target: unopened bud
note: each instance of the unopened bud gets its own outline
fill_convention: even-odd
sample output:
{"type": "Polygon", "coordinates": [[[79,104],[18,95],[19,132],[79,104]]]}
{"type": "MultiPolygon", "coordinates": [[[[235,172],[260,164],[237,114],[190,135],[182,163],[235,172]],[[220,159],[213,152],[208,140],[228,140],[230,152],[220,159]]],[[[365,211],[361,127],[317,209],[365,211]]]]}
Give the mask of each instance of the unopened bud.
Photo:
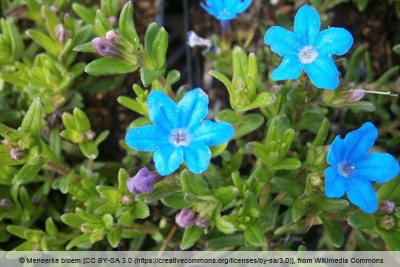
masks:
{"type": "Polygon", "coordinates": [[[387,214],[392,214],[395,210],[396,206],[394,202],[387,200],[383,200],[380,205],[379,210],[387,214]]]}
{"type": "Polygon", "coordinates": [[[52,10],[54,13],[58,13],[59,12],[59,8],[57,6],[53,5],[52,5],[49,7],[51,11],[52,10]]]}
{"type": "Polygon", "coordinates": [[[110,26],[116,27],[118,24],[118,20],[115,16],[111,16],[107,18],[108,22],[112,25],[110,26]]]}
{"type": "Polygon", "coordinates": [[[161,180],[162,176],[157,173],[156,171],[152,172],[150,171],[145,167],[141,168],[135,176],[128,179],[126,183],[127,186],[130,191],[131,192],[135,194],[146,193],[152,193],[154,184],[161,180]]]}
{"type": "Polygon", "coordinates": [[[366,92],[364,89],[358,88],[356,89],[350,90],[347,92],[347,96],[350,101],[355,102],[360,100],[365,96],[366,92]]]}
{"type": "Polygon", "coordinates": [[[390,215],[386,215],[380,220],[379,224],[381,227],[387,230],[389,230],[393,229],[396,225],[396,221],[394,217],[390,215]]]}
{"type": "Polygon", "coordinates": [[[118,46],[116,42],[103,37],[97,37],[92,40],[92,46],[96,53],[106,57],[117,58],[119,57],[120,53],[120,52],[117,46],[118,46]]]}
{"type": "Polygon", "coordinates": [[[58,24],[55,28],[55,32],[57,41],[61,44],[66,42],[69,37],[68,31],[65,28],[62,24],[58,24]]]}
{"type": "Polygon", "coordinates": [[[24,155],[23,151],[22,151],[18,148],[12,148],[10,151],[10,158],[13,160],[18,160],[22,159],[24,155]]]}
{"type": "Polygon", "coordinates": [[[130,205],[133,201],[132,196],[130,195],[124,195],[122,199],[122,203],[125,205],[130,205]]]}
{"type": "Polygon", "coordinates": [[[117,39],[121,38],[121,36],[114,30],[109,30],[111,31],[107,31],[106,35],[106,39],[110,40],[111,41],[115,41],[116,43],[117,39]]]}
{"type": "Polygon", "coordinates": [[[11,201],[8,199],[1,199],[0,202],[0,207],[6,208],[10,208],[12,205],[13,204],[12,201],[11,201]]]}
{"type": "Polygon", "coordinates": [[[85,136],[86,140],[92,140],[94,139],[96,135],[94,131],[90,130],[89,129],[86,133],[85,131],[85,136]]]}
{"type": "Polygon", "coordinates": [[[195,212],[190,208],[184,208],[177,214],[176,215],[175,220],[177,225],[180,227],[185,228],[193,226],[195,223],[194,219],[195,215],[195,212]]]}
{"type": "Polygon", "coordinates": [[[207,218],[201,217],[196,217],[195,221],[195,225],[201,228],[205,228],[209,226],[210,223],[207,218]]]}

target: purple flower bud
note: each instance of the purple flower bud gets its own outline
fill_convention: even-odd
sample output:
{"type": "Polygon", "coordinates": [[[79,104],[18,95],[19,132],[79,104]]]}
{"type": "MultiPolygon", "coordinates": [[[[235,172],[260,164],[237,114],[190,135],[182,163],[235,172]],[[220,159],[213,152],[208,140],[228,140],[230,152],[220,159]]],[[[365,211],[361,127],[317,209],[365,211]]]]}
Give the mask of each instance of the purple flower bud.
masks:
{"type": "Polygon", "coordinates": [[[106,35],[106,39],[112,41],[116,42],[117,40],[118,39],[122,37],[114,30],[111,30],[107,32],[106,35]]]}
{"type": "Polygon", "coordinates": [[[195,215],[195,212],[190,208],[183,208],[177,215],[176,213],[175,221],[178,226],[184,228],[190,227],[194,225],[195,223],[194,219],[195,215]]]}
{"type": "Polygon", "coordinates": [[[13,160],[18,160],[22,159],[22,158],[24,155],[23,151],[22,151],[18,148],[12,148],[10,151],[10,158],[13,160]]]}
{"type": "Polygon", "coordinates": [[[204,228],[208,227],[210,223],[209,222],[207,218],[201,217],[196,217],[195,222],[196,226],[201,227],[199,228],[204,228]]]}
{"type": "Polygon", "coordinates": [[[135,194],[146,193],[152,193],[154,184],[161,180],[163,176],[159,175],[156,171],[151,172],[145,167],[140,169],[136,175],[127,180],[126,184],[128,188],[131,192],[135,194]]]}
{"type": "Polygon", "coordinates": [[[58,7],[54,5],[52,5],[49,7],[51,11],[52,10],[54,13],[58,13],[59,11],[58,7]]]}
{"type": "Polygon", "coordinates": [[[1,199],[0,202],[0,207],[6,208],[10,208],[12,205],[13,204],[11,200],[7,199],[1,199]]]}
{"type": "Polygon", "coordinates": [[[120,53],[119,49],[117,48],[117,44],[115,41],[102,37],[97,37],[92,40],[92,46],[96,53],[97,53],[103,56],[114,58],[118,58],[120,53]]]}
{"type": "Polygon", "coordinates": [[[118,20],[115,16],[111,16],[107,18],[108,22],[112,25],[110,26],[116,27],[118,24],[118,20]]]}
{"type": "Polygon", "coordinates": [[[394,211],[396,207],[395,203],[391,201],[387,200],[383,200],[380,205],[380,210],[385,213],[388,214],[392,214],[394,211]]]}
{"type": "Polygon", "coordinates": [[[61,44],[66,42],[69,36],[68,32],[62,24],[58,24],[55,28],[55,32],[57,41],[61,44]]]}
{"type": "Polygon", "coordinates": [[[92,140],[94,139],[96,135],[94,131],[90,130],[89,129],[86,133],[85,131],[85,136],[86,140],[92,140]]]}
{"type": "Polygon", "coordinates": [[[355,102],[360,100],[365,96],[366,92],[364,89],[358,88],[357,89],[351,90],[347,93],[349,94],[347,95],[349,100],[355,102]]]}

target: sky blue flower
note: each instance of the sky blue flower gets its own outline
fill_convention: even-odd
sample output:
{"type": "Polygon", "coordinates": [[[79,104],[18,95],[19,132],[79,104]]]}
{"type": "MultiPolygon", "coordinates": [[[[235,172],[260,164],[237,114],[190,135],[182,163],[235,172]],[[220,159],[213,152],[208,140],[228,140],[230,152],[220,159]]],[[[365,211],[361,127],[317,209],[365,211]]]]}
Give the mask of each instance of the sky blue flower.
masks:
{"type": "Polygon", "coordinates": [[[297,79],[300,75],[303,69],[304,69],[310,79],[317,88],[336,89],[339,83],[338,70],[331,55],[343,55],[350,49],[353,43],[353,37],[346,29],[335,27],[331,27],[320,32],[321,21],[316,10],[307,5],[300,8],[297,13],[294,20],[294,32],[289,31],[280,26],[273,26],[265,33],[264,42],[271,47],[271,50],[283,57],[281,64],[272,72],[272,79],[276,80],[297,79]]]}
{"type": "Polygon", "coordinates": [[[209,100],[207,95],[201,88],[197,88],[185,94],[181,101],[177,104],[161,91],[154,91],[150,93],[147,100],[149,111],[149,116],[153,124],[130,129],[125,138],[126,143],[134,149],[149,152],[154,151],[153,158],[157,172],[163,176],[171,174],[185,161],[188,169],[194,173],[201,173],[207,169],[211,158],[211,152],[209,146],[214,146],[222,144],[231,139],[234,133],[234,128],[229,124],[225,122],[215,122],[205,119],[208,113],[208,104],[209,100]]]}
{"type": "Polygon", "coordinates": [[[399,173],[399,164],[393,156],[387,153],[374,152],[367,154],[373,145],[378,135],[376,127],[371,122],[366,122],[358,129],[348,133],[344,139],[339,136],[337,136],[331,145],[327,157],[327,162],[332,166],[325,169],[325,195],[331,198],[340,198],[346,193],[349,200],[364,211],[368,213],[373,213],[378,209],[377,196],[370,182],[384,183],[396,177],[399,173]]]}
{"type": "Polygon", "coordinates": [[[236,18],[238,14],[239,14],[245,11],[250,5],[252,1],[253,0],[206,0],[206,4],[205,4],[201,2],[200,4],[209,14],[213,16],[219,20],[231,20],[236,18]]]}

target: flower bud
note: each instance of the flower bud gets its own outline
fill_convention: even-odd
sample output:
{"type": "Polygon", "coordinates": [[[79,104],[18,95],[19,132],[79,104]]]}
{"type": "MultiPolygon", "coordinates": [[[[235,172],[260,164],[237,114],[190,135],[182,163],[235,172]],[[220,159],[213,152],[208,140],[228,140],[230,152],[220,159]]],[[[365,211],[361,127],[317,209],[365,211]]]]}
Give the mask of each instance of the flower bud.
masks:
{"type": "Polygon", "coordinates": [[[127,180],[126,184],[128,188],[131,192],[135,194],[146,193],[152,193],[154,184],[161,180],[162,178],[163,177],[156,172],[157,171],[151,172],[145,167],[140,169],[136,175],[127,180]]]}
{"type": "Polygon", "coordinates": [[[381,211],[387,214],[392,214],[394,211],[396,207],[395,203],[391,201],[387,200],[383,200],[380,205],[380,211],[381,211]]]}
{"type": "Polygon", "coordinates": [[[103,37],[97,37],[92,40],[92,46],[96,53],[106,57],[117,58],[119,57],[120,53],[120,52],[117,46],[118,46],[116,42],[103,37]]]}
{"type": "Polygon", "coordinates": [[[5,208],[10,208],[13,204],[11,200],[7,199],[4,199],[4,198],[0,200],[0,207],[5,208]]]}
{"type": "Polygon", "coordinates": [[[379,226],[387,230],[389,230],[393,229],[396,225],[396,221],[394,217],[390,215],[385,215],[379,222],[379,226]]]}
{"type": "Polygon", "coordinates": [[[107,18],[108,21],[112,27],[114,27],[118,26],[118,20],[115,16],[111,16],[107,18]]]}
{"type": "Polygon", "coordinates": [[[200,47],[206,52],[214,52],[215,48],[211,40],[203,38],[199,36],[193,31],[189,31],[187,34],[186,42],[189,47],[196,47],[196,46],[200,47]]]}
{"type": "Polygon", "coordinates": [[[55,28],[55,32],[57,41],[61,44],[66,42],[69,37],[68,31],[66,29],[62,24],[58,24],[55,28]]]}
{"type": "Polygon", "coordinates": [[[94,139],[96,135],[94,131],[90,130],[89,129],[86,133],[85,131],[85,136],[86,140],[92,140],[94,139]]]}
{"type": "Polygon", "coordinates": [[[195,225],[201,228],[205,228],[209,226],[210,223],[207,218],[203,217],[198,217],[200,216],[196,217],[195,221],[195,225]]]}
{"type": "Polygon", "coordinates": [[[133,201],[132,196],[130,195],[124,195],[122,198],[122,203],[125,205],[130,205],[133,201]]]}
{"type": "Polygon", "coordinates": [[[22,159],[24,155],[23,151],[22,151],[18,148],[12,148],[10,151],[10,158],[13,160],[18,160],[22,159]]]}
{"type": "Polygon", "coordinates": [[[347,93],[347,98],[352,102],[356,102],[360,100],[365,96],[366,92],[364,89],[358,88],[357,89],[351,90],[350,89],[347,93]]]}
{"type": "Polygon", "coordinates": [[[116,42],[117,40],[118,39],[122,37],[114,30],[111,30],[107,32],[106,35],[106,39],[108,39],[108,40],[116,42]]]}
{"type": "Polygon", "coordinates": [[[185,228],[193,226],[195,223],[194,219],[195,215],[195,212],[190,208],[184,208],[177,214],[176,215],[175,220],[177,225],[180,227],[185,228]]]}

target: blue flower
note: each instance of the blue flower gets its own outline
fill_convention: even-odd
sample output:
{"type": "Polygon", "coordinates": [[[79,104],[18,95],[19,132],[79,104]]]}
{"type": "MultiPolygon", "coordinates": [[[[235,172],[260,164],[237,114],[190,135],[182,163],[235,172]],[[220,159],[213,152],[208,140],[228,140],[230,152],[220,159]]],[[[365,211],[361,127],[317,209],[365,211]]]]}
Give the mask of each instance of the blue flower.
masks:
{"type": "Polygon", "coordinates": [[[327,197],[334,198],[340,198],[346,193],[349,200],[364,211],[368,213],[373,213],[378,209],[377,196],[370,182],[384,183],[396,177],[399,173],[399,165],[394,157],[387,153],[374,152],[367,154],[367,153],[373,145],[378,135],[376,127],[372,123],[366,122],[358,129],[348,133],[344,139],[339,136],[337,136],[331,145],[327,157],[327,162],[332,166],[325,169],[325,193],[327,197]]]}
{"type": "Polygon", "coordinates": [[[183,160],[185,161],[188,169],[194,173],[201,173],[207,169],[211,158],[211,152],[209,146],[214,146],[222,144],[228,141],[234,135],[234,129],[230,124],[223,122],[215,122],[205,119],[208,113],[208,104],[209,100],[207,95],[201,88],[196,88],[186,94],[178,104],[177,104],[161,91],[152,91],[148,97],[149,116],[153,124],[139,127],[131,129],[127,134],[125,140],[128,145],[134,149],[149,152],[154,151],[153,158],[157,172],[163,176],[171,174],[179,167],[183,160]]]}
{"type": "Polygon", "coordinates": [[[321,22],[316,10],[307,5],[300,8],[295,16],[294,25],[294,32],[289,31],[280,26],[273,26],[265,34],[264,41],[267,45],[271,46],[271,50],[283,57],[281,64],[272,72],[272,79],[276,80],[297,79],[300,75],[303,69],[304,69],[310,79],[317,88],[336,89],[339,83],[338,71],[331,55],[342,55],[346,53],[352,45],[353,41],[352,35],[345,29],[336,27],[331,27],[319,33],[321,22]]]}
{"type": "Polygon", "coordinates": [[[215,17],[219,20],[231,20],[236,18],[238,14],[239,14],[245,11],[250,5],[252,1],[253,0],[206,0],[206,6],[203,2],[199,4],[211,15],[215,17]]]}

